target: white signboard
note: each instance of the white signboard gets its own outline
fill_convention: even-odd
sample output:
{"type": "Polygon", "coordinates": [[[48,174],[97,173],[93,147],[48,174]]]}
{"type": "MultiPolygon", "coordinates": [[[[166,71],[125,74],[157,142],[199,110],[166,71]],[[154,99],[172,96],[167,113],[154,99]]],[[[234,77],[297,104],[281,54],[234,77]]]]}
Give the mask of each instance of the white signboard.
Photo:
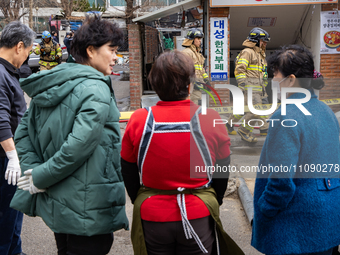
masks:
{"type": "Polygon", "coordinates": [[[338,0],[210,0],[210,6],[213,7],[225,7],[246,6],[253,6],[284,5],[307,4],[337,3],[338,3],[338,0]]]}
{"type": "Polygon", "coordinates": [[[320,54],[340,54],[340,14],[336,12],[330,11],[324,11],[326,12],[321,12],[321,16],[320,21],[321,22],[320,29],[320,38],[321,42],[320,47],[320,54]]]}
{"type": "Polygon", "coordinates": [[[228,71],[229,67],[228,62],[228,54],[229,56],[228,47],[228,17],[223,17],[219,18],[210,18],[210,34],[211,52],[210,56],[211,64],[211,81],[224,81],[228,80],[228,71]]]}
{"type": "Polygon", "coordinates": [[[276,20],[278,18],[274,17],[249,17],[248,22],[248,27],[271,27],[275,26],[276,20]]]}

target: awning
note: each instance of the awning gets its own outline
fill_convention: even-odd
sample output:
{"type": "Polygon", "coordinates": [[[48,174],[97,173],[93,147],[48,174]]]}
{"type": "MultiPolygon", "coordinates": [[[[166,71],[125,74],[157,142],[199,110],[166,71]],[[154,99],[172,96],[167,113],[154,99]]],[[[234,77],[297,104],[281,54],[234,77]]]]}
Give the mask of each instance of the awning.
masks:
{"type": "Polygon", "coordinates": [[[201,5],[201,0],[186,0],[175,4],[171,5],[149,13],[140,17],[136,18],[131,21],[136,22],[147,22],[155,20],[159,18],[166,17],[173,14],[180,12],[184,10],[190,9],[201,5]]]}

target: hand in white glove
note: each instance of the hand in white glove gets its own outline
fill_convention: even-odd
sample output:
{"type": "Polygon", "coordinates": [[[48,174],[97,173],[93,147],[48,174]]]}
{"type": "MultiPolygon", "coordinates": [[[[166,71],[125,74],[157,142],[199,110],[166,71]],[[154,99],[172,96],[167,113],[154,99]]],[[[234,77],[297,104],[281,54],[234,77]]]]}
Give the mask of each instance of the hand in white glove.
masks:
{"type": "Polygon", "coordinates": [[[19,178],[18,183],[17,185],[19,189],[22,189],[30,192],[30,194],[34,194],[44,192],[47,190],[43,189],[39,189],[33,184],[32,171],[34,169],[30,169],[24,172],[25,175],[19,178]]]}
{"type": "Polygon", "coordinates": [[[17,181],[20,177],[21,173],[21,170],[18,157],[17,152],[16,150],[12,150],[12,151],[5,152],[8,159],[9,159],[7,167],[5,174],[5,178],[8,182],[9,186],[10,185],[12,184],[14,186],[16,185],[17,181]]]}

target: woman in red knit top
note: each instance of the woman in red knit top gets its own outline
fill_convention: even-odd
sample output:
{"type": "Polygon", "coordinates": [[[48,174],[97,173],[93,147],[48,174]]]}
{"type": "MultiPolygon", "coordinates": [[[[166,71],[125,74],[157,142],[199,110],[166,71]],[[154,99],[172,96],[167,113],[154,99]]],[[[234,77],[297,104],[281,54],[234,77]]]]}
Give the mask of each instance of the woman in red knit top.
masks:
{"type": "Polygon", "coordinates": [[[223,124],[214,126],[214,119],[220,119],[219,113],[209,109],[206,115],[202,114],[202,108],[190,101],[190,93],[193,89],[191,82],[195,74],[194,64],[190,58],[177,50],[160,55],[151,69],[148,79],[161,100],[153,107],[138,110],[132,115],[123,138],[121,156],[123,176],[127,191],[134,206],[134,211],[132,229],[132,240],[135,254],[187,254],[244,254],[223,230],[218,214],[218,207],[222,204],[224,193],[227,187],[229,173],[225,173],[217,179],[212,177],[211,167],[216,166],[226,169],[230,162],[230,140],[223,124]]]}

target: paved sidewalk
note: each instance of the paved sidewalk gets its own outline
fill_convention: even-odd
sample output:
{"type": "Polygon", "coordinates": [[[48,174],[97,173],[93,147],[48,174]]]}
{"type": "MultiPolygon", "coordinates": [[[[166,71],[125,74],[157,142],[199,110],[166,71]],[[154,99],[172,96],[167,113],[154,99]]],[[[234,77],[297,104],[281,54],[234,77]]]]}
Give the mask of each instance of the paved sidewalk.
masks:
{"type": "MultiPolygon", "coordinates": [[[[262,255],[258,252],[250,245],[251,235],[251,229],[236,193],[232,195],[224,198],[224,202],[220,209],[221,218],[224,228],[228,233],[238,244],[242,248],[246,255],[262,255]]],[[[31,217],[25,216],[24,219],[22,234],[22,243],[23,251],[28,255],[55,255],[57,252],[53,233],[39,217],[31,217]]],[[[133,253],[132,245],[130,239],[130,231],[121,230],[114,233],[115,239],[109,255],[132,255],[133,253]]],[[[127,203],[126,211],[131,225],[132,205],[129,200],[127,203]]]]}
{"type": "MultiPolygon", "coordinates": [[[[236,191],[224,199],[224,203],[220,208],[221,219],[224,227],[228,233],[238,244],[242,248],[246,255],[262,255],[258,252],[250,245],[251,235],[251,227],[247,219],[236,191]]],[[[57,254],[53,233],[39,217],[32,217],[24,216],[24,220],[22,232],[22,243],[23,251],[28,255],[50,255],[57,254]]],[[[242,141],[238,135],[236,136],[230,136],[231,140],[233,153],[231,157],[233,165],[257,165],[261,149],[265,138],[259,137],[259,142],[249,147],[248,143],[242,141]]],[[[132,255],[133,251],[130,239],[130,231],[121,230],[114,233],[115,239],[109,255],[132,255]]],[[[111,76],[112,80],[112,84],[117,100],[118,107],[122,111],[127,111],[129,104],[129,81],[120,81],[118,76],[111,76]]],[[[132,211],[133,207],[127,195],[126,211],[131,225],[132,211]]],[[[252,193],[253,192],[254,178],[247,178],[246,181],[252,193]]],[[[123,136],[126,123],[121,123],[121,131],[123,136]]],[[[31,99],[25,96],[27,103],[29,103],[31,99]]]]}
{"type": "MultiPolygon", "coordinates": [[[[228,233],[238,244],[242,248],[246,255],[262,255],[250,245],[251,237],[251,227],[245,214],[236,191],[224,199],[224,203],[220,208],[221,219],[224,227],[228,233]]],[[[29,255],[48,255],[57,254],[53,233],[38,216],[36,218],[25,216],[24,219],[22,235],[23,251],[29,255]]],[[[232,165],[240,166],[243,165],[257,165],[261,150],[260,148],[246,148],[232,148],[233,153],[231,157],[232,165]]],[[[130,239],[130,231],[122,230],[115,232],[115,240],[109,255],[132,255],[133,253],[132,245],[130,239]]],[[[126,211],[131,225],[132,211],[133,207],[127,195],[126,211]]],[[[254,178],[246,178],[246,182],[252,194],[255,180],[254,178]]]]}

